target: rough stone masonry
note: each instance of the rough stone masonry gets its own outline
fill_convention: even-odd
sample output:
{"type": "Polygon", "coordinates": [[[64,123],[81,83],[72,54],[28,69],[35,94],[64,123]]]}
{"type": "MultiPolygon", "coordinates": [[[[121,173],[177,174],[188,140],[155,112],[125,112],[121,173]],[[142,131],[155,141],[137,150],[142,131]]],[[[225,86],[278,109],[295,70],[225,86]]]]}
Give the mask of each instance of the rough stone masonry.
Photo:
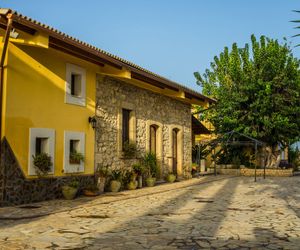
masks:
{"type": "Polygon", "coordinates": [[[135,111],[136,119],[136,144],[139,157],[146,152],[146,140],[147,121],[151,120],[162,124],[162,157],[161,161],[162,173],[165,174],[171,169],[170,162],[170,130],[175,126],[181,127],[183,131],[183,140],[182,145],[183,149],[182,162],[182,170],[183,176],[191,166],[191,149],[192,145],[191,126],[191,106],[178,100],[146,90],[108,76],[97,76],[97,94],[96,98],[97,102],[96,115],[98,120],[96,132],[96,153],[95,158],[97,163],[104,165],[108,165],[114,168],[122,168],[130,167],[136,160],[130,160],[122,159],[118,153],[118,135],[120,128],[118,125],[118,115],[122,107],[126,107],[130,106],[135,111]]]}

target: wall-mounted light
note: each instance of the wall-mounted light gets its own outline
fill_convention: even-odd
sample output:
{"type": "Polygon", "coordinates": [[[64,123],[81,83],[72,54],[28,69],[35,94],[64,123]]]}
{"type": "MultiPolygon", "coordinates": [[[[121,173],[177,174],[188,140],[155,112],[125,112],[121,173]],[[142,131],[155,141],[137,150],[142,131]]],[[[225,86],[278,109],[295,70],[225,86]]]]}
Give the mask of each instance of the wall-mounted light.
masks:
{"type": "Polygon", "coordinates": [[[94,115],[93,117],[89,117],[88,120],[88,121],[91,125],[93,129],[95,129],[97,125],[97,121],[94,115]]]}

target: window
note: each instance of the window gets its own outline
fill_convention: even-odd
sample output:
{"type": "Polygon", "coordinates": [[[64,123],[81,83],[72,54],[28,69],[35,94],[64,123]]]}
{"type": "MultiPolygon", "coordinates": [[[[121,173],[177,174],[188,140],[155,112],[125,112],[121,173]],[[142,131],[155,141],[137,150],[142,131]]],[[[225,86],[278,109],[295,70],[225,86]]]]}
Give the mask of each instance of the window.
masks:
{"type": "Polygon", "coordinates": [[[84,172],[84,161],[80,160],[76,157],[72,156],[73,154],[77,153],[85,157],[85,133],[81,132],[65,131],[64,136],[64,173],[75,173],[84,172]]]}
{"type": "Polygon", "coordinates": [[[79,151],[79,142],[81,141],[77,140],[70,140],[70,153],[80,152],[79,151]]]}
{"type": "Polygon", "coordinates": [[[35,156],[42,153],[45,153],[51,157],[52,164],[50,174],[54,174],[55,162],[55,131],[54,129],[38,128],[30,128],[29,131],[29,142],[28,163],[28,174],[31,175],[36,175],[35,166],[34,168],[33,160],[33,156],[35,156]]]}
{"type": "Polygon", "coordinates": [[[118,132],[117,143],[118,157],[123,158],[124,156],[124,144],[125,146],[127,142],[136,144],[136,118],[135,107],[133,104],[126,102],[122,102],[119,107],[118,110],[118,119],[117,128],[118,132]]]}
{"type": "Polygon", "coordinates": [[[73,104],[83,106],[87,105],[86,104],[86,70],[78,66],[71,64],[67,64],[66,67],[66,91],[65,102],[69,104],[73,104]]]}
{"type": "Polygon", "coordinates": [[[157,154],[155,153],[157,153],[156,149],[157,141],[157,126],[155,125],[151,125],[150,128],[150,152],[157,154]]]}
{"type": "Polygon", "coordinates": [[[48,137],[44,138],[40,137],[36,137],[35,154],[36,155],[43,153],[45,153],[49,152],[49,139],[48,137]]]}
{"type": "Polygon", "coordinates": [[[72,73],[71,76],[71,94],[72,96],[81,97],[81,75],[72,73]]]}
{"type": "Polygon", "coordinates": [[[124,144],[127,143],[129,143],[130,139],[130,118],[131,110],[126,109],[122,109],[122,141],[122,148],[124,148],[124,144]]]}

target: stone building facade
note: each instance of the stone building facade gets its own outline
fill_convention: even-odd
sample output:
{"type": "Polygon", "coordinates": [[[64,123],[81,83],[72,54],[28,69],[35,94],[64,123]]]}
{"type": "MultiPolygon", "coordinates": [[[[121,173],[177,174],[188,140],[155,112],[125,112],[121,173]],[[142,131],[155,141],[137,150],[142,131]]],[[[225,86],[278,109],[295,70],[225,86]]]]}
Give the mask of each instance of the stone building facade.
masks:
{"type": "Polygon", "coordinates": [[[192,145],[191,130],[191,106],[178,100],[146,90],[117,79],[106,76],[97,76],[96,107],[96,114],[98,121],[98,126],[96,130],[96,153],[95,158],[96,164],[107,165],[112,166],[112,168],[128,168],[142,156],[145,152],[149,151],[149,127],[154,124],[157,126],[157,150],[156,154],[159,160],[161,167],[161,177],[168,172],[173,171],[174,163],[174,158],[172,145],[174,138],[172,132],[175,129],[177,133],[177,174],[181,176],[185,175],[189,170],[191,166],[191,149],[192,145]],[[131,130],[132,140],[136,144],[137,150],[137,159],[129,160],[123,158],[121,145],[122,121],[122,109],[130,109],[133,113],[132,118],[133,122],[131,130]]]}

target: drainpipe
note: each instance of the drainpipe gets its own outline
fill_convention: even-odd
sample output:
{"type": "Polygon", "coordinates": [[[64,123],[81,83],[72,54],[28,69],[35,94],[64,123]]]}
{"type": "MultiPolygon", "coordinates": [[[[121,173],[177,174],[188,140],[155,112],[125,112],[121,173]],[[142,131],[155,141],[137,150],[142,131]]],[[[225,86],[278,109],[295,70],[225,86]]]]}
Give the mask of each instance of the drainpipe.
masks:
{"type": "MultiPolygon", "coordinates": [[[[10,34],[12,26],[12,14],[8,14],[7,17],[8,19],[6,31],[4,39],[4,43],[1,57],[0,64],[0,139],[2,142],[2,136],[3,138],[2,131],[2,123],[3,105],[3,89],[4,71],[4,64],[7,51],[7,48],[10,34]]],[[[1,148],[1,142],[0,144],[0,150],[1,148]]],[[[0,151],[1,153],[1,149],[0,151]]]]}
{"type": "MultiPolygon", "coordinates": [[[[4,65],[9,39],[10,34],[12,26],[12,14],[8,14],[7,17],[8,21],[7,22],[7,26],[5,35],[4,39],[4,43],[1,57],[0,62],[0,167],[2,164],[4,168],[3,172],[5,175],[5,171],[4,160],[2,156],[2,136],[3,138],[2,129],[2,125],[3,105],[3,90],[4,70],[4,65]]],[[[5,190],[6,180],[5,176],[4,176],[2,184],[2,202],[4,202],[5,196],[5,190]]],[[[4,154],[3,155],[5,158],[4,154]]]]}

